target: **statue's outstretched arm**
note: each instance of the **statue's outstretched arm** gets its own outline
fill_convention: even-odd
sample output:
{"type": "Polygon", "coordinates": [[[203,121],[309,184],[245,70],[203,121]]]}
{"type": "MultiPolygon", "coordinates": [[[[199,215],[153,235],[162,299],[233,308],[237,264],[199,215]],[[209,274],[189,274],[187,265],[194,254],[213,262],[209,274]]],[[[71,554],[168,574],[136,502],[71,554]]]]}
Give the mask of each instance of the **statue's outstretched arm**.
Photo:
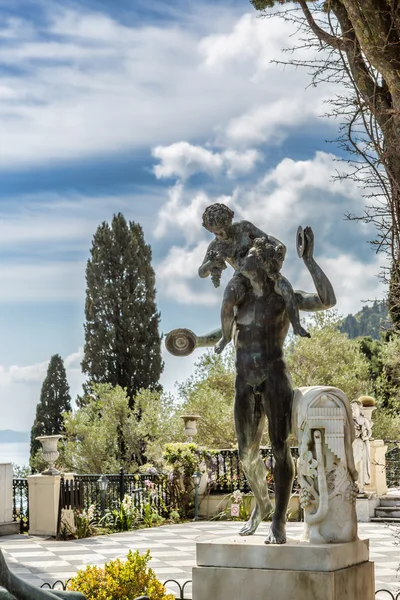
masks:
{"type": "Polygon", "coordinates": [[[165,346],[170,353],[176,356],[186,356],[192,353],[195,348],[215,346],[222,336],[222,329],[220,328],[212,331],[202,336],[198,336],[188,329],[181,328],[173,330],[166,335],[165,346]]]}
{"type": "Polygon", "coordinates": [[[306,227],[304,231],[305,243],[305,249],[302,257],[305,264],[311,275],[316,288],[316,293],[308,293],[301,291],[295,290],[296,301],[299,309],[305,311],[316,311],[328,309],[336,305],[336,297],[331,283],[326,275],[321,268],[316,262],[313,256],[314,248],[314,235],[311,227],[306,227]]]}

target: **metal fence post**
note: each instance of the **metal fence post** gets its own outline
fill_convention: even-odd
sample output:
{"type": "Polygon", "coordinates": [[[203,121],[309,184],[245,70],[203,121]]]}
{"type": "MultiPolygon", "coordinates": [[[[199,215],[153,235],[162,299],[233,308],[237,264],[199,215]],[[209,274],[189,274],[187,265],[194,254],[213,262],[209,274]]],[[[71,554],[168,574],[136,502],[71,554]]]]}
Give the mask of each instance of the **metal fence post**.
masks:
{"type": "Polygon", "coordinates": [[[124,498],[125,493],[124,476],[124,469],[122,466],[120,469],[120,491],[119,489],[120,501],[122,502],[124,498]]]}

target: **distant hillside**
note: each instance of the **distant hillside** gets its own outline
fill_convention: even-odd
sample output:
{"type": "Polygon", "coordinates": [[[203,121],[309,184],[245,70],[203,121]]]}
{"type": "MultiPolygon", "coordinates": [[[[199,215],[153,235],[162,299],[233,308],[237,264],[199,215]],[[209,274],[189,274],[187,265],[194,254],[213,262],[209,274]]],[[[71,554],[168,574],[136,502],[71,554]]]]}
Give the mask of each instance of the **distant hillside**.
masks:
{"type": "Polygon", "coordinates": [[[31,433],[27,432],[8,430],[0,430],[0,443],[26,443],[30,441],[30,434],[31,433]]]}
{"type": "Polygon", "coordinates": [[[345,318],[340,326],[340,331],[348,334],[349,338],[353,339],[360,336],[369,336],[375,339],[380,339],[380,332],[388,329],[391,325],[391,321],[389,316],[386,302],[382,301],[375,301],[372,306],[364,306],[361,311],[360,311],[354,315],[350,314],[345,318]]]}

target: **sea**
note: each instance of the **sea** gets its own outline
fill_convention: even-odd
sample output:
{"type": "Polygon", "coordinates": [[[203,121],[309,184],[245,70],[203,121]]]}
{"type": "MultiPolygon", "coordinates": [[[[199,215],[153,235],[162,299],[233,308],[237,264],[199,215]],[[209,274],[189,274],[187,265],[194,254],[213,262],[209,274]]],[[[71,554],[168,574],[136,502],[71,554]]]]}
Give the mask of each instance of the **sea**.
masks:
{"type": "Polygon", "coordinates": [[[5,462],[10,462],[15,463],[20,466],[24,466],[29,464],[30,445],[29,442],[17,442],[15,443],[0,443],[0,463],[5,462]]]}

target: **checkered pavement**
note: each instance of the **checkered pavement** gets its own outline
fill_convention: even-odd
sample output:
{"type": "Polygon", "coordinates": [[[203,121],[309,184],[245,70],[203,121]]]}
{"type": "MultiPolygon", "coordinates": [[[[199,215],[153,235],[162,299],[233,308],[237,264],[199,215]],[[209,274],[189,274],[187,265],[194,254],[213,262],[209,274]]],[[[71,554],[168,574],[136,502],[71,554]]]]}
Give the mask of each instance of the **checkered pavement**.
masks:
{"type": "MultiPolygon", "coordinates": [[[[238,531],[240,524],[236,522],[198,522],[176,525],[170,525],[78,540],[64,541],[27,536],[9,536],[0,538],[0,547],[9,566],[15,574],[39,587],[45,582],[53,583],[58,580],[64,581],[75,575],[78,570],[89,565],[102,565],[106,562],[115,558],[124,558],[130,549],[143,552],[150,548],[152,558],[150,564],[161,581],[174,579],[181,585],[191,578],[191,569],[195,562],[195,546],[197,537],[209,535],[230,536],[238,531]]],[[[400,548],[394,544],[393,527],[378,523],[359,523],[359,536],[363,539],[370,538],[370,559],[375,562],[376,589],[385,588],[393,591],[400,589],[400,575],[398,571],[400,560],[400,548]]],[[[303,523],[288,523],[288,537],[300,539],[303,528],[303,523]]],[[[265,536],[268,530],[268,523],[262,523],[258,530],[257,535],[265,536]]],[[[171,583],[166,586],[170,592],[176,594],[178,590],[177,585],[171,583]]],[[[185,598],[191,598],[191,585],[185,587],[185,598]]]]}

